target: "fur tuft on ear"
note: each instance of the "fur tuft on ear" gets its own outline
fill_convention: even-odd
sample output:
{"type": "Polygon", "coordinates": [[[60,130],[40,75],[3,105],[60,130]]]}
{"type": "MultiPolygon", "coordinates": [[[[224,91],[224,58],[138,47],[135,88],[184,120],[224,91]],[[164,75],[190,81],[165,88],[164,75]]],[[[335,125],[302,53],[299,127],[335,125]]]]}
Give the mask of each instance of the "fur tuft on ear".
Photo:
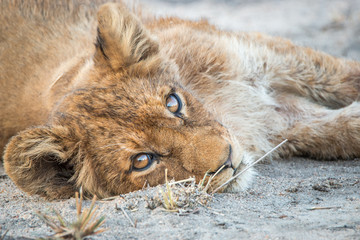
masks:
{"type": "Polygon", "coordinates": [[[97,50],[95,56],[96,62],[107,61],[113,70],[118,70],[149,59],[152,57],[157,55],[159,51],[159,47],[157,42],[151,38],[150,34],[145,30],[139,19],[124,6],[120,4],[110,3],[101,6],[97,14],[98,20],[98,33],[96,46],[97,50]]]}
{"type": "Polygon", "coordinates": [[[61,127],[57,128],[39,127],[25,130],[21,132],[10,140],[5,149],[4,160],[4,164],[5,170],[10,177],[21,189],[30,194],[38,194],[49,199],[68,198],[73,196],[75,192],[75,185],[72,179],[74,172],[74,168],[71,160],[74,156],[75,144],[69,140],[69,138],[64,136],[68,131],[61,127]]]}

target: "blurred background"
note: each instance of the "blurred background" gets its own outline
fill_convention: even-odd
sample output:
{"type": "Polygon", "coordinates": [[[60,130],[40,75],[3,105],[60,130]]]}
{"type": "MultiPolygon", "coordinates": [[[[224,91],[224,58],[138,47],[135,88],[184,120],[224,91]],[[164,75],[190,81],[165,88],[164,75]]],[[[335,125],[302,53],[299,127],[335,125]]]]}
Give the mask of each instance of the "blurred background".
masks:
{"type": "Polygon", "coordinates": [[[207,19],[211,23],[222,29],[240,31],[255,31],[288,38],[300,45],[312,47],[316,49],[321,50],[336,56],[342,56],[360,61],[360,0],[201,0],[197,1],[193,0],[185,0],[181,1],[171,0],[138,0],[142,4],[144,10],[152,12],[159,16],[177,16],[184,18],[196,20],[203,18],[207,19]]]}

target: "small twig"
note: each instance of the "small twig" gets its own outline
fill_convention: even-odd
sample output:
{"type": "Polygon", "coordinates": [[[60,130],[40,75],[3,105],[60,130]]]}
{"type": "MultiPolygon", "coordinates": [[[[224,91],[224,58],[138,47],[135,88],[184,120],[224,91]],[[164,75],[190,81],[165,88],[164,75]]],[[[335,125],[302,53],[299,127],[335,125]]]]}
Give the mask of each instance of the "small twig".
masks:
{"type": "Polygon", "coordinates": [[[203,191],[206,192],[207,192],[207,191],[210,186],[210,184],[213,179],[225,166],[226,165],[222,165],[215,173],[216,174],[211,175],[211,176],[206,185],[203,191]]]}
{"type": "Polygon", "coordinates": [[[75,194],[75,203],[77,211],[77,216],[80,216],[81,215],[82,201],[83,199],[82,188],[80,188],[80,197],[79,199],[79,194],[77,191],[75,194]]]}
{"type": "Polygon", "coordinates": [[[199,208],[197,208],[192,210],[188,211],[190,210],[184,210],[186,211],[179,210],[178,215],[181,216],[187,216],[191,214],[196,214],[200,212],[199,208]]]}
{"type": "Polygon", "coordinates": [[[1,236],[0,235],[0,240],[4,240],[6,236],[9,231],[10,230],[6,230],[4,234],[1,236]]]}
{"type": "Polygon", "coordinates": [[[174,212],[178,213],[179,211],[179,209],[172,209],[174,210],[168,209],[161,209],[162,211],[167,212],[174,212]]]}
{"type": "Polygon", "coordinates": [[[219,212],[208,206],[201,205],[203,206],[203,207],[209,210],[213,213],[217,215],[225,216],[225,214],[219,212]]]}
{"type": "Polygon", "coordinates": [[[332,206],[328,207],[313,207],[306,210],[324,210],[335,209],[339,209],[342,207],[338,206],[332,206]]]}
{"type": "Polygon", "coordinates": [[[122,211],[125,216],[129,221],[134,228],[136,228],[136,225],[129,216],[126,212],[122,206],[119,206],[119,207],[122,211]]]}
{"type": "Polygon", "coordinates": [[[167,183],[171,186],[177,184],[188,182],[192,182],[195,181],[195,178],[191,177],[190,178],[174,182],[167,183]]]}
{"type": "Polygon", "coordinates": [[[143,191],[146,187],[147,181],[146,179],[143,185],[142,189],[143,191]]]}
{"type": "Polygon", "coordinates": [[[356,180],[355,182],[350,184],[350,186],[353,186],[359,183],[360,181],[360,180],[356,180]]]}
{"type": "Polygon", "coordinates": [[[206,178],[207,177],[209,172],[210,172],[210,168],[204,175],[202,180],[200,180],[198,185],[199,189],[202,189],[205,182],[206,178]]]}
{"type": "Polygon", "coordinates": [[[232,181],[245,172],[250,168],[262,160],[276,150],[286,142],[289,141],[286,139],[283,141],[274,148],[268,152],[260,158],[251,164],[249,165],[240,172],[228,180],[213,191],[212,194],[216,193],[217,191],[232,181]]]}
{"type": "Polygon", "coordinates": [[[105,202],[114,200],[118,198],[120,198],[120,196],[111,196],[113,197],[109,197],[101,199],[100,202],[105,202]]]}

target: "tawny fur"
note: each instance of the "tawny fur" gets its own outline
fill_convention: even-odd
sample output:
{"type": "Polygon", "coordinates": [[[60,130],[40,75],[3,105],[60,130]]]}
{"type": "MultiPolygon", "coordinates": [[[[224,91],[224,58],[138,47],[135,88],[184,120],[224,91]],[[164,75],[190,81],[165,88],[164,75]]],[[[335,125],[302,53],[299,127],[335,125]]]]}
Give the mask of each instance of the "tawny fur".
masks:
{"type": "MultiPolygon", "coordinates": [[[[39,194],[50,199],[71,197],[80,186],[87,193],[105,197],[136,190],[148,184],[152,186],[163,183],[166,167],[170,178],[181,179],[193,176],[200,180],[207,171],[214,172],[226,162],[231,164],[214,179],[213,186],[218,186],[284,139],[289,139],[288,144],[279,150],[279,156],[303,155],[324,159],[360,157],[360,109],[357,100],[359,92],[360,66],[358,62],[340,59],[307,48],[295,46],[289,41],[256,33],[234,33],[221,31],[204,21],[194,22],[173,18],[145,18],[130,11],[124,5],[111,3],[99,7],[102,3],[68,1],[61,4],[51,0],[22,2],[1,1],[0,28],[0,113],[1,149],[7,144],[4,153],[4,164],[6,172],[19,187],[31,194],[39,194]],[[133,171],[134,155],[151,152],[157,156],[149,168],[141,171],[133,171]],[[166,109],[166,98],[176,92],[184,106],[178,116],[166,109]]],[[[250,170],[222,191],[238,191],[247,187],[254,173],[250,170]]]]}

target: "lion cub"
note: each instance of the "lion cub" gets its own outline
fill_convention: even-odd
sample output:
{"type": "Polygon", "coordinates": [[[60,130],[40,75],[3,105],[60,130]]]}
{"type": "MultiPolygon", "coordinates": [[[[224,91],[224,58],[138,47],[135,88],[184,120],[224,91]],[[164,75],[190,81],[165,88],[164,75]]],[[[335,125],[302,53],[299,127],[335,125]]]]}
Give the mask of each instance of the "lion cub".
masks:
{"type": "MultiPolygon", "coordinates": [[[[194,22],[173,18],[143,19],[119,4],[111,3],[98,7],[93,4],[85,7],[79,3],[61,3],[45,0],[34,3],[5,1],[1,2],[0,49],[0,148],[5,147],[3,158],[6,172],[19,187],[30,194],[38,194],[50,199],[69,198],[81,186],[86,193],[106,197],[140,189],[146,184],[153,186],[164,182],[164,170],[168,169],[168,177],[180,180],[194,175],[199,181],[207,171],[211,174],[224,167],[211,183],[215,189],[284,139],[288,139],[288,143],[278,151],[279,156],[305,155],[316,158],[341,158],[360,157],[360,107],[358,102],[360,75],[360,63],[337,58],[306,48],[294,46],[290,41],[254,33],[234,33],[221,31],[204,21],[194,22]]],[[[226,186],[221,191],[238,191],[247,187],[254,172],[250,170],[226,186]]]]}

